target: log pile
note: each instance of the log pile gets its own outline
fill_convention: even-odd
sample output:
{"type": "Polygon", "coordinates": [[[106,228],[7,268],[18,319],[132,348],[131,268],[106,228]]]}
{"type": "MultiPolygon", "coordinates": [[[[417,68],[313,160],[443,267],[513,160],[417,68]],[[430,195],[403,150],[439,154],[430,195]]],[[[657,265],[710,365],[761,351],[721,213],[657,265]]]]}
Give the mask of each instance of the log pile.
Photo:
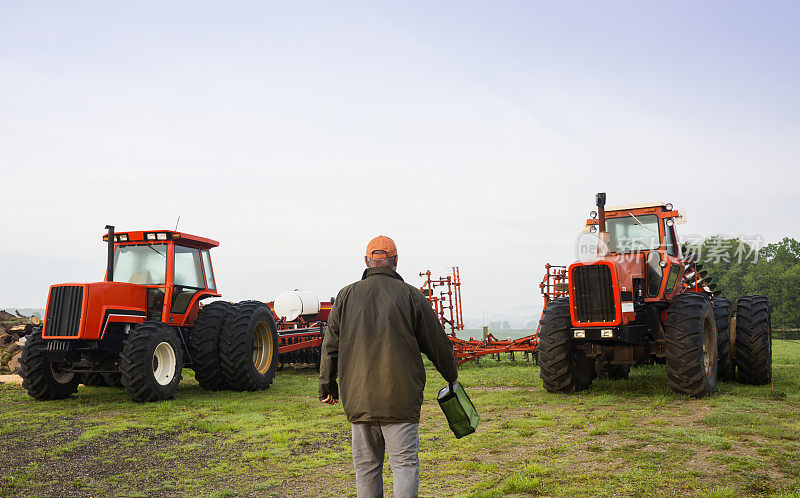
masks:
{"type": "Polygon", "coordinates": [[[0,373],[18,373],[20,366],[21,349],[25,341],[25,336],[29,334],[35,326],[40,324],[39,318],[35,316],[27,316],[21,315],[17,310],[15,315],[0,309],[0,373]]]}

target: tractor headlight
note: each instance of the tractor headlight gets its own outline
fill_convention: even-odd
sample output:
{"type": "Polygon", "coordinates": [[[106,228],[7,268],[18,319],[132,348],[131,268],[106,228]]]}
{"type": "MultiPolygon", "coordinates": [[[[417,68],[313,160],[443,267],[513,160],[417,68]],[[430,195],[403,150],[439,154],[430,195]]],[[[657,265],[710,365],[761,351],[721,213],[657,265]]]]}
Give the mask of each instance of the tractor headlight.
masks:
{"type": "Polygon", "coordinates": [[[662,260],[659,263],[659,264],[661,267],[662,268],[666,268],[666,267],[668,263],[666,261],[662,260]]]}
{"type": "Polygon", "coordinates": [[[601,337],[604,338],[613,338],[613,329],[602,329],[601,332],[601,337]]]}
{"type": "Polygon", "coordinates": [[[674,224],[674,220],[670,218],[666,220],[666,225],[670,227],[672,227],[674,224]]]}
{"type": "Polygon", "coordinates": [[[597,218],[598,214],[596,211],[591,211],[590,213],[590,217],[594,219],[595,218],[597,218]]]}
{"type": "Polygon", "coordinates": [[[591,225],[589,228],[590,233],[595,233],[597,231],[597,227],[595,225],[591,225]]]}
{"type": "Polygon", "coordinates": [[[119,236],[119,240],[122,242],[126,242],[128,241],[128,237],[127,234],[124,234],[119,236]]]}
{"type": "Polygon", "coordinates": [[[156,234],[152,233],[147,233],[146,236],[147,240],[156,240],[156,234]]]}
{"type": "Polygon", "coordinates": [[[585,330],[574,330],[574,338],[585,338],[585,330]]]}
{"type": "Polygon", "coordinates": [[[672,211],[673,209],[673,204],[671,203],[666,203],[665,205],[665,209],[668,211],[672,211]]]}
{"type": "Polygon", "coordinates": [[[158,241],[159,240],[167,240],[167,234],[165,233],[158,233],[156,237],[158,241]]]}

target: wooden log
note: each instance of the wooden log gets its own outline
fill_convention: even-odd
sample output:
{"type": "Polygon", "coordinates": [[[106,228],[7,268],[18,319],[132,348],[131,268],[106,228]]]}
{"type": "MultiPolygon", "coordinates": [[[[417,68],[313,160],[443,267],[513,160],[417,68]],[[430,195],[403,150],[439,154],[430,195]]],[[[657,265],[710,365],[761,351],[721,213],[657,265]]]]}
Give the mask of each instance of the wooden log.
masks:
{"type": "Polygon", "coordinates": [[[19,374],[21,367],[20,363],[20,359],[22,355],[22,351],[18,351],[12,355],[8,362],[8,368],[12,373],[19,374]]]}

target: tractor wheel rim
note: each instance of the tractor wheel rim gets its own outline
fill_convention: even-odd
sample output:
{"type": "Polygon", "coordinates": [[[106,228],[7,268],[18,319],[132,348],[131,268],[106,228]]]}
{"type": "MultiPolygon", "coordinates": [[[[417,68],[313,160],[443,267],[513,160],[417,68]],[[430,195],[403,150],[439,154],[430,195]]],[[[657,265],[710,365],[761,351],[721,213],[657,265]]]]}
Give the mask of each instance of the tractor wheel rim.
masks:
{"type": "Polygon", "coordinates": [[[176,366],[176,357],[174,349],[168,342],[165,341],[158,344],[154,351],[152,363],[154,378],[159,385],[166,386],[173,380],[176,366]]]}
{"type": "Polygon", "coordinates": [[[61,384],[65,384],[71,382],[75,375],[73,372],[62,372],[55,368],[51,362],[50,366],[50,370],[53,378],[57,383],[61,384]]]}
{"type": "Polygon", "coordinates": [[[254,366],[260,374],[266,373],[269,369],[272,363],[274,353],[272,340],[271,339],[272,335],[270,327],[264,322],[259,322],[254,329],[252,343],[252,358],[254,366]]]}

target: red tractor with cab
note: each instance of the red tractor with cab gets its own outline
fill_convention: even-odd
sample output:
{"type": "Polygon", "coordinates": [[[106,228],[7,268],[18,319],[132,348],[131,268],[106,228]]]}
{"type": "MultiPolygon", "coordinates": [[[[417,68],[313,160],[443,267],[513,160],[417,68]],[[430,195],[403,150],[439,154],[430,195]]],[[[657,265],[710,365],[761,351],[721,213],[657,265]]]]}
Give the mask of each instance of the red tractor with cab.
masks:
{"type": "Polygon", "coordinates": [[[735,332],[731,330],[732,308],[730,301],[720,296],[695,255],[684,254],[678,242],[675,223],[682,216],[668,202],[605,208],[605,192],[596,195],[597,209],[586,222],[586,233],[596,234],[597,256],[591,260],[575,262],[558,276],[566,283],[567,296],[551,301],[543,312],[539,331],[538,360],[544,387],[551,392],[573,392],[586,389],[597,376],[614,379],[627,378],[631,366],[665,363],[669,386],[675,391],[693,396],[702,396],[714,392],[717,380],[732,380],[737,370],[740,383],[765,384],[771,381],[771,331],[769,303],[764,296],[742,296],[737,303],[735,332]]]}
{"type": "Polygon", "coordinates": [[[64,399],[76,392],[79,384],[122,386],[132,400],[139,402],[162,400],[173,397],[184,367],[192,368],[199,383],[205,389],[257,390],[270,387],[278,362],[278,337],[274,316],[264,302],[246,301],[235,304],[218,300],[201,307],[201,300],[219,297],[209,251],[220,244],[214,240],[171,230],[134,231],[115,233],[113,226],[107,226],[108,260],[105,280],[101,282],[56,284],[50,287],[44,323],[27,336],[21,359],[23,385],[31,396],[39,400],[64,399]]]}

